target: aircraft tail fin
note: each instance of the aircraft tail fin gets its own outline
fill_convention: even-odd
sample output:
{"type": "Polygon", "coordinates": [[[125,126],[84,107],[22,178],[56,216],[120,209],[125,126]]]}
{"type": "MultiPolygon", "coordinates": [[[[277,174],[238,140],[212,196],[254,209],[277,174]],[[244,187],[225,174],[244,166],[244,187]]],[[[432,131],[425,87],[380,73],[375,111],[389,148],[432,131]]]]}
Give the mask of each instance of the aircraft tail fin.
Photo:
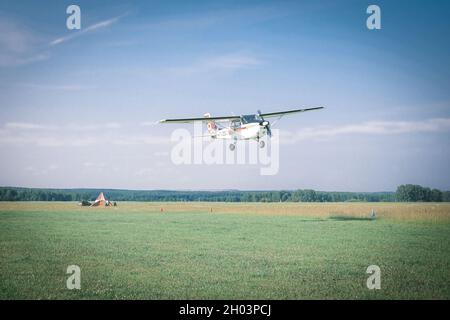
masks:
{"type": "MultiPolygon", "coordinates": [[[[215,135],[217,130],[217,126],[215,121],[212,120],[207,122],[207,127],[208,131],[211,136],[211,137],[215,137],[215,135]]],[[[205,113],[204,116],[206,118],[212,117],[210,113],[205,113]]]]}

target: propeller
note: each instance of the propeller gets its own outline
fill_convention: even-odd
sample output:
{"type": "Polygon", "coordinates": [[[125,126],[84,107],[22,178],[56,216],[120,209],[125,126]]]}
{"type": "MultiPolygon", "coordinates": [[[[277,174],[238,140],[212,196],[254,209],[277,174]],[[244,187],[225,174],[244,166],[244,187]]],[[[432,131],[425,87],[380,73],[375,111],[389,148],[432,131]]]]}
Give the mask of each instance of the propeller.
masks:
{"type": "Polygon", "coordinates": [[[272,135],[271,129],[270,126],[270,122],[265,120],[264,119],[260,110],[257,110],[257,112],[262,121],[260,124],[266,128],[268,136],[271,137],[272,135]]]}

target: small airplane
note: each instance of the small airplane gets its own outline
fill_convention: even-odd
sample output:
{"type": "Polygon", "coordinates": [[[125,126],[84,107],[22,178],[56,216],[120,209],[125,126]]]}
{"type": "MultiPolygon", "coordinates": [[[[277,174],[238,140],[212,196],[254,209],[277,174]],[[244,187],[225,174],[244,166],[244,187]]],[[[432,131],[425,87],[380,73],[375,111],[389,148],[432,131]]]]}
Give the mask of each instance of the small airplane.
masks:
{"type": "Polygon", "coordinates": [[[270,122],[264,119],[274,117],[279,117],[273,124],[274,124],[285,115],[309,111],[322,109],[325,107],[315,107],[313,108],[299,109],[277,112],[267,113],[263,114],[259,109],[256,114],[236,116],[227,116],[213,117],[207,112],[204,117],[192,118],[166,119],[160,120],[159,123],[189,123],[199,121],[207,123],[208,136],[214,139],[231,139],[234,141],[229,147],[231,151],[235,150],[237,140],[256,140],[261,148],[264,148],[265,142],[261,139],[266,135],[270,138],[272,135],[270,122]],[[228,125],[222,125],[222,123],[228,123],[228,125]]]}

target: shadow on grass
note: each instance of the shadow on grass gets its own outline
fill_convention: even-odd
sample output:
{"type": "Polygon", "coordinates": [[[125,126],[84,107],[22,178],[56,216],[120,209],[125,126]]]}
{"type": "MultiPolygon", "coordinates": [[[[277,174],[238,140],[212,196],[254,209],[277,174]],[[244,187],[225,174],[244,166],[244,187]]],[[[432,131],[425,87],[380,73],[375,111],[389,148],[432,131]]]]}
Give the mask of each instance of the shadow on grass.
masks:
{"type": "Polygon", "coordinates": [[[324,219],[316,218],[318,219],[296,219],[296,221],[303,222],[325,222],[328,220],[324,219]]]}
{"type": "Polygon", "coordinates": [[[327,219],[337,221],[372,221],[376,220],[376,218],[370,217],[356,217],[340,215],[333,215],[335,216],[331,216],[327,219]]]}

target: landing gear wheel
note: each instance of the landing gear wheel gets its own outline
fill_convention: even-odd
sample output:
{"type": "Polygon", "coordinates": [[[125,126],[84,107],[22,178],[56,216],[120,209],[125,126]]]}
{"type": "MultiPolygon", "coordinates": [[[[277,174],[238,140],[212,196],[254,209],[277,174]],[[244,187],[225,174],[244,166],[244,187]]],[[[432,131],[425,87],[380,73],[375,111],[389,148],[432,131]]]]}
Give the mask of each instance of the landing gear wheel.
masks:
{"type": "Polygon", "coordinates": [[[259,144],[260,148],[264,148],[265,146],[265,142],[261,140],[260,142],[259,140],[259,144]]]}
{"type": "Polygon", "coordinates": [[[234,151],[236,147],[236,145],[234,144],[230,144],[229,147],[231,151],[234,151]]]}

